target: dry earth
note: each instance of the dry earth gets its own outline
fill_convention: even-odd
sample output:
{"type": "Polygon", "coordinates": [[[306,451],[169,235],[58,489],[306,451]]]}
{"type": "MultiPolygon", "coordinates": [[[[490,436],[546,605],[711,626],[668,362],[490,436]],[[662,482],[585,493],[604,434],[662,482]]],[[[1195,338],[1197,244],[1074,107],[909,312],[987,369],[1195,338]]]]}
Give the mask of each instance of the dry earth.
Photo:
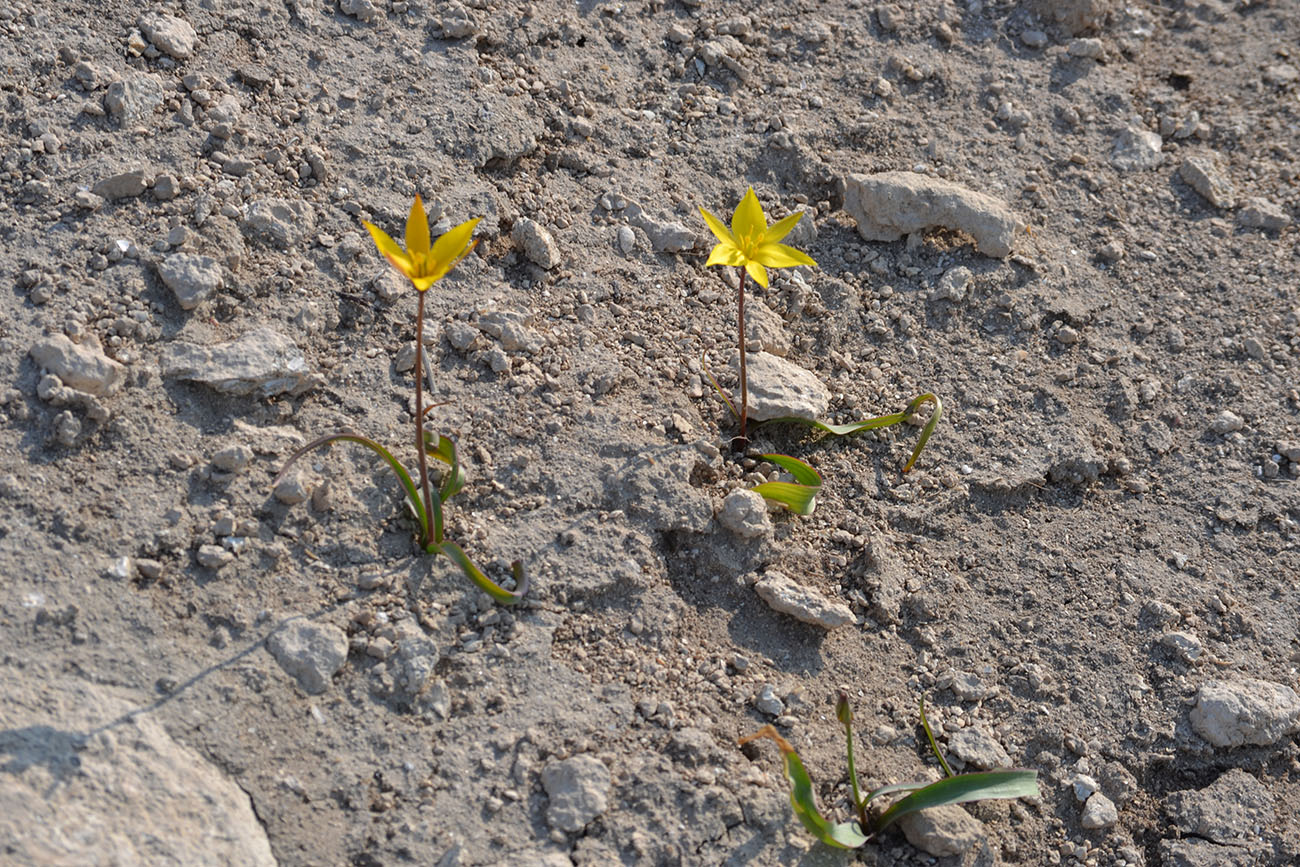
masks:
{"type": "Polygon", "coordinates": [[[0,260],[0,575],[0,859],[9,864],[844,864],[856,856],[816,847],[791,815],[775,749],[738,749],[736,738],[773,720],[809,762],[822,805],[843,815],[847,786],[832,696],[850,691],[863,734],[858,768],[877,784],[933,773],[914,710],[927,695],[943,748],[964,768],[1011,763],[1040,770],[1041,800],[979,805],[871,843],[856,857],[873,864],[1286,865],[1300,860],[1300,642],[1300,247],[1300,3],[1275,2],[816,2],[201,0],[149,3],[14,0],[1,5],[0,260]],[[815,514],[744,525],[721,504],[773,468],[725,449],[735,425],[701,377],[701,354],[733,389],[734,277],[703,266],[711,242],[696,208],[727,214],[751,185],[772,217],[806,212],[794,239],[821,267],[781,271],[752,300],[752,340],[820,379],[836,422],[897,410],[924,390],[944,398],[943,421],[913,473],[900,473],[918,428],[817,442],[798,427],[760,427],[754,447],[803,457],[826,479],[815,514]],[[410,453],[414,294],[373,251],[362,218],[397,233],[417,191],[443,229],[480,216],[478,250],[429,293],[436,429],[457,438],[471,481],[449,510],[450,534],[497,577],[521,557],[535,581],[525,605],[494,607],[447,564],[416,556],[394,479],[369,452],[347,445],[316,454],[273,495],[278,466],[305,439],[351,427],[410,453]],[[829,630],[774,611],[754,589],[780,572],[853,620],[829,630]],[[894,195],[861,200],[863,176],[886,172],[894,195]]]}

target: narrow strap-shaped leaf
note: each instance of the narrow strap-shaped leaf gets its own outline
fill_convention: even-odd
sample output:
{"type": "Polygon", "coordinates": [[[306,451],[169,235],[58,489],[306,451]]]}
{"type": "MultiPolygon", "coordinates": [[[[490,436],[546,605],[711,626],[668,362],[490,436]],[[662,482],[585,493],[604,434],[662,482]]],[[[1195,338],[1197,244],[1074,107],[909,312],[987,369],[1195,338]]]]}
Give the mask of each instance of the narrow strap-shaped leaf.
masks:
{"type": "Polygon", "coordinates": [[[797,417],[784,417],[766,420],[760,424],[787,423],[803,425],[837,436],[844,436],[894,425],[903,422],[919,408],[922,403],[929,402],[933,404],[933,412],[925,425],[903,472],[909,472],[935,429],[942,414],[942,405],[940,399],[932,393],[925,393],[913,399],[902,412],[885,415],[847,424],[834,425],[815,420],[797,417]]]}
{"type": "Polygon", "coordinates": [[[951,777],[955,775],[942,754],[934,737],[925,712],[925,700],[923,695],[919,701],[919,710],[920,720],[932,751],[943,768],[946,776],[951,777]]]}
{"type": "MultiPolygon", "coordinates": [[[[339,441],[354,442],[372,450],[385,460],[397,476],[406,494],[408,502],[415,515],[419,528],[420,543],[422,547],[432,541],[423,538],[427,521],[427,514],[416,486],[409,473],[386,448],[369,438],[352,432],[341,432],[321,437],[308,443],[297,450],[290,456],[272,483],[272,488],[281,480],[293,464],[304,455],[317,448],[339,441]]],[[[439,534],[441,531],[441,508],[436,508],[435,513],[435,521],[439,534]]]]}
{"type": "Polygon", "coordinates": [[[812,782],[802,762],[792,746],[770,724],[739,740],[741,745],[760,738],[771,739],[782,752],[784,773],[791,787],[790,799],[794,813],[807,830],[823,843],[837,848],[854,849],[863,845],[869,839],[862,832],[857,822],[833,823],[822,816],[816,804],[812,782]]]}
{"type": "Polygon", "coordinates": [[[459,463],[454,443],[451,439],[443,435],[439,435],[437,445],[433,441],[434,435],[426,430],[425,435],[426,454],[448,465],[449,470],[443,481],[439,491],[440,501],[445,502],[464,488],[465,474],[459,463]]]}
{"type": "Polygon", "coordinates": [[[512,571],[516,581],[516,588],[513,592],[506,590],[486,576],[468,557],[456,543],[449,541],[444,541],[435,547],[456,563],[467,577],[497,602],[504,605],[513,605],[523,600],[529,587],[529,579],[521,561],[517,560],[512,563],[512,571]]]}
{"type": "Polygon", "coordinates": [[[989,799],[1010,799],[1024,797],[1038,797],[1037,771],[1017,769],[956,775],[925,786],[891,805],[875,822],[874,830],[879,833],[904,815],[933,807],[989,799]]]}
{"type": "Polygon", "coordinates": [[[864,803],[869,803],[874,799],[878,797],[901,792],[910,792],[921,789],[930,784],[930,782],[912,781],[886,785],[871,791],[867,794],[864,803]]]}
{"type": "Polygon", "coordinates": [[[821,486],[822,480],[819,474],[808,464],[801,460],[782,454],[763,454],[761,458],[781,467],[792,475],[799,484],[817,487],[821,486]]]}
{"type": "Polygon", "coordinates": [[[739,413],[731,399],[726,394],[720,386],[716,379],[711,373],[705,363],[703,355],[701,358],[701,370],[707,378],[715,391],[724,402],[735,418],[739,419],[739,413]]]}
{"type": "Polygon", "coordinates": [[[755,486],[752,490],[758,493],[767,500],[783,505],[795,514],[804,515],[812,514],[815,508],[818,488],[789,482],[767,482],[755,486]]]}
{"type": "Polygon", "coordinates": [[[866,802],[861,793],[856,767],[855,754],[853,746],[852,724],[853,716],[847,693],[842,689],[838,695],[836,706],[836,716],[841,723],[845,732],[847,763],[852,795],[852,803],[858,815],[860,825],[867,828],[866,802]]]}

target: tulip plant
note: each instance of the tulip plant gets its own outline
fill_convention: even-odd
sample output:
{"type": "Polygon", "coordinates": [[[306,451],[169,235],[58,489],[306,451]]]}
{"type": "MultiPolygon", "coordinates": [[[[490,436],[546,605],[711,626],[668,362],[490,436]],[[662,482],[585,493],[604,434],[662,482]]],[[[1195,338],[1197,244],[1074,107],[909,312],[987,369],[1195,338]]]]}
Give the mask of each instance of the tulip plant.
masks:
{"type": "Polygon", "coordinates": [[[470,238],[479,220],[474,218],[451,229],[431,245],[428,221],[421,198],[417,193],[405,224],[405,250],[385,232],[369,222],[364,223],[381,254],[414,285],[417,291],[415,382],[415,442],[418,464],[418,486],[404,466],[384,446],[361,434],[344,431],[323,436],[303,446],[292,454],[277,477],[277,483],[298,459],[315,449],[341,440],[363,445],[382,457],[398,478],[404,490],[406,502],[417,523],[417,541],[423,552],[445,555],[460,567],[467,577],[500,604],[517,604],[527,592],[528,579],[520,560],[511,564],[517,588],[508,591],[487,577],[455,542],[445,539],[442,504],[464,486],[464,473],[460,466],[452,439],[439,435],[436,442],[432,433],[425,430],[424,421],[427,410],[423,403],[423,332],[426,290],[443,277],[478,244],[470,238]],[[437,493],[432,493],[428,460],[430,456],[448,466],[437,493]]]}
{"type": "Polygon", "coordinates": [[[738,741],[742,745],[761,738],[771,739],[782,752],[784,773],[791,786],[791,802],[794,813],[807,830],[820,841],[830,846],[845,849],[859,848],[905,815],[929,808],[987,799],[1038,798],[1037,771],[1017,769],[961,774],[954,774],[939,750],[925,714],[924,699],[920,705],[920,720],[931,749],[945,772],[944,779],[932,783],[909,782],[887,785],[862,794],[857,776],[852,733],[852,713],[847,694],[841,691],[836,704],[836,715],[845,730],[848,771],[854,819],[837,824],[824,817],[817,805],[810,776],[793,747],[770,724],[738,741]],[[905,794],[884,810],[873,812],[874,799],[905,794]]]}

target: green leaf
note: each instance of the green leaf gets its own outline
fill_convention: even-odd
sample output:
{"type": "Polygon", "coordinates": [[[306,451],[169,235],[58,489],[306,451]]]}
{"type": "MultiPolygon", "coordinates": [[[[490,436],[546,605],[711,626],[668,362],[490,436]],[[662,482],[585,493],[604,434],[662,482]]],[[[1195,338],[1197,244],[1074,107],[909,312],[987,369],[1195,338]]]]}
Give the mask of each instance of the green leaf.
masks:
{"type": "Polygon", "coordinates": [[[782,752],[784,773],[791,786],[790,798],[793,811],[807,830],[820,841],[830,846],[845,849],[854,849],[863,845],[868,839],[862,832],[857,822],[833,823],[822,816],[816,804],[812,782],[802,762],[792,746],[769,724],[756,732],[741,739],[741,745],[760,738],[771,739],[782,752]]]}
{"type": "Polygon", "coordinates": [[[775,454],[764,454],[762,458],[778,465],[794,476],[796,482],[768,482],[757,485],[753,490],[768,500],[783,505],[796,514],[807,515],[815,511],[816,497],[820,490],[822,483],[821,477],[811,466],[800,460],[787,455],[775,454]]]}
{"type": "Polygon", "coordinates": [[[946,778],[954,776],[952,769],[946,761],[941,752],[934,737],[925,712],[925,700],[923,695],[919,701],[919,711],[920,721],[928,740],[930,746],[936,758],[944,770],[946,778]]]}
{"type": "MultiPolygon", "coordinates": [[[[281,480],[293,464],[304,455],[317,448],[339,441],[354,442],[372,450],[385,460],[397,476],[405,492],[408,504],[416,517],[419,530],[419,543],[423,548],[433,540],[425,538],[428,524],[426,511],[418,490],[409,473],[386,448],[369,438],[352,432],[341,432],[321,437],[308,443],[297,450],[289,457],[272,483],[272,488],[281,480]]],[[[441,511],[438,507],[435,516],[439,534],[441,525],[441,511]]]]}
{"type": "Polygon", "coordinates": [[[780,423],[789,423],[807,426],[835,436],[845,436],[869,430],[882,428],[901,423],[909,417],[925,402],[933,403],[933,412],[925,425],[909,460],[902,471],[905,473],[910,471],[937,425],[942,413],[942,404],[938,397],[932,393],[925,393],[913,399],[902,412],[867,419],[857,422],[839,425],[826,424],[820,421],[796,417],[785,417],[767,420],[761,424],[780,423]]]}
{"type": "Polygon", "coordinates": [[[449,541],[445,541],[434,547],[455,562],[466,576],[497,602],[504,605],[512,605],[522,601],[529,587],[529,579],[521,561],[516,560],[512,564],[512,569],[516,582],[516,588],[513,592],[506,590],[486,576],[468,557],[456,543],[449,541]]]}
{"type": "Polygon", "coordinates": [[[465,474],[459,463],[454,443],[451,439],[443,435],[439,435],[437,445],[433,444],[433,433],[426,431],[424,435],[427,454],[449,466],[449,470],[440,488],[439,493],[440,500],[444,503],[458,492],[463,489],[465,482],[465,474]]]}
{"type": "Polygon", "coordinates": [[[799,484],[810,486],[820,487],[822,483],[820,475],[808,464],[796,458],[781,454],[763,454],[762,458],[781,467],[792,475],[799,484]]]}
{"type": "MultiPolygon", "coordinates": [[[[1037,782],[1037,771],[1017,769],[956,775],[925,786],[891,805],[874,823],[874,831],[880,833],[904,815],[933,807],[989,799],[1038,798],[1040,793],[1037,782]]],[[[868,797],[875,797],[880,790],[868,797]]]]}

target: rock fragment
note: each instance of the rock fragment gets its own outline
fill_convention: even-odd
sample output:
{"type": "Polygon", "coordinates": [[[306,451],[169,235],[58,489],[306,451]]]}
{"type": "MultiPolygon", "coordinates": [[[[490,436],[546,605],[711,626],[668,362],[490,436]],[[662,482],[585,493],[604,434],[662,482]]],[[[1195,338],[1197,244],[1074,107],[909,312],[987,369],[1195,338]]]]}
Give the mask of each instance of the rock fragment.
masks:
{"type": "Polygon", "coordinates": [[[121,199],[139,197],[149,187],[150,179],[143,169],[134,169],[106,177],[97,182],[92,188],[91,192],[95,195],[109,201],[121,199]]]}
{"type": "Polygon", "coordinates": [[[29,352],[34,361],[48,371],[54,374],[65,384],[73,389],[99,397],[107,396],[116,392],[126,380],[127,370],[122,364],[105,356],[97,342],[77,344],[64,335],[59,334],[44,338],[33,345],[29,352]]]}
{"type": "Polygon", "coordinates": [[[599,759],[589,755],[581,755],[551,763],[542,770],[542,782],[549,798],[546,816],[548,824],[554,829],[569,833],[581,832],[586,825],[606,811],[612,780],[609,770],[599,759]]]}
{"type": "Polygon", "coordinates": [[[1114,803],[1102,793],[1098,791],[1089,796],[1085,803],[1080,822],[1083,828],[1093,830],[1108,828],[1116,824],[1119,818],[1117,809],[1114,803]]]}
{"type": "Polygon", "coordinates": [[[980,770],[1011,767],[1012,762],[1005,750],[992,735],[980,726],[971,726],[954,733],[949,739],[949,748],[955,756],[968,765],[980,770]]]}
{"type": "Polygon", "coordinates": [[[162,83],[156,75],[145,73],[139,73],[114,82],[109,85],[104,97],[104,107],[121,128],[132,127],[142,123],[153,115],[154,111],[163,103],[164,93],[162,83]]]}
{"type": "Polygon", "coordinates": [[[895,171],[868,175],[852,173],[846,177],[844,209],[857,223],[859,234],[867,241],[896,241],[908,234],[934,227],[942,227],[965,232],[974,238],[978,252],[1001,258],[1010,254],[1015,241],[1025,225],[1002,203],[990,196],[966,188],[952,182],[913,172],[895,171]]]}
{"type": "Polygon", "coordinates": [[[1111,164],[1121,171],[1137,171],[1150,170],[1159,166],[1163,160],[1162,148],[1163,142],[1158,134],[1142,127],[1132,126],[1121,132],[1115,141],[1111,157],[1111,164]]]}
{"type": "Polygon", "coordinates": [[[1231,184],[1216,167],[1212,161],[1204,157],[1190,156],[1185,159],[1179,169],[1179,177],[1216,208],[1233,208],[1236,203],[1235,192],[1231,184]]]}
{"type": "Polygon", "coordinates": [[[314,231],[315,222],[311,207],[304,201],[269,198],[254,202],[249,206],[247,214],[241,225],[241,229],[252,238],[279,250],[289,249],[297,246],[314,231]]]}
{"type": "Polygon", "coordinates": [[[1216,747],[1229,748],[1248,745],[1270,746],[1296,730],[1300,719],[1300,697],[1290,687],[1261,680],[1247,678],[1236,681],[1210,681],[1201,686],[1197,694],[1197,702],[1190,714],[1191,725],[1198,734],[1216,747]]]}
{"type": "Polygon", "coordinates": [[[801,586],[781,572],[770,570],[755,584],[755,590],[769,607],[803,622],[829,630],[855,622],[853,612],[845,605],[831,600],[814,590],[801,586]]]}
{"type": "Polygon", "coordinates": [[[304,691],[310,694],[320,694],[328,689],[332,676],[345,664],[348,648],[347,635],[337,627],[296,617],[275,630],[266,640],[268,650],[284,671],[295,678],[304,691]]]}
{"type": "Polygon", "coordinates": [[[1165,810],[1172,822],[1186,835],[1204,838],[1219,844],[1239,844],[1257,835],[1259,829],[1267,827],[1274,821],[1274,796],[1260,781],[1243,770],[1235,768],[1224,773],[1210,785],[1200,790],[1173,791],[1166,799],[1165,810]]]}
{"type": "Polygon", "coordinates": [[[743,538],[756,538],[770,533],[772,529],[771,519],[767,511],[766,502],[762,495],[750,490],[736,490],[727,495],[718,516],[718,521],[725,528],[743,538]]]}
{"type": "Polygon", "coordinates": [[[552,236],[542,225],[529,218],[521,218],[516,220],[511,233],[512,240],[528,260],[539,267],[549,271],[560,264],[560,253],[552,236]]]}
{"type": "Polygon", "coordinates": [[[971,850],[985,838],[985,830],[982,824],[958,805],[945,805],[908,814],[897,822],[910,844],[937,858],[958,855],[971,850]]]}
{"type": "Polygon", "coordinates": [[[625,214],[630,224],[643,230],[650,241],[654,252],[674,253],[693,249],[696,244],[696,234],[679,221],[658,219],[648,214],[636,203],[628,203],[625,214]]]}
{"type": "Polygon", "coordinates": [[[187,253],[176,253],[167,257],[157,268],[160,279],[174,294],[183,310],[192,310],[223,285],[223,273],[218,262],[210,257],[187,253]]]}
{"type": "Polygon", "coordinates": [[[1238,221],[1241,225],[1251,228],[1257,228],[1275,232],[1280,231],[1290,225],[1291,217],[1278,206],[1265,198],[1257,197],[1246,198],[1238,215],[1238,221]]]}
{"type": "MultiPolygon", "coordinates": [[[[749,398],[748,414],[750,419],[757,421],[792,417],[816,420],[824,416],[829,405],[830,393],[815,375],[791,362],[767,352],[748,353],[747,370],[749,398]]],[[[732,368],[739,371],[738,355],[733,361],[732,368]]]]}
{"type": "Polygon", "coordinates": [[[160,51],[177,60],[185,60],[193,55],[197,36],[192,26],[184,20],[173,16],[157,13],[144,13],[138,20],[138,26],[150,43],[160,51]]]}
{"type": "Polygon", "coordinates": [[[168,346],[162,354],[162,375],[203,383],[220,392],[235,395],[257,394],[263,397],[286,393],[295,396],[306,392],[321,382],[320,377],[309,370],[304,356],[291,339],[271,328],[260,327],[231,342],[209,346],[180,342],[168,346]]]}

